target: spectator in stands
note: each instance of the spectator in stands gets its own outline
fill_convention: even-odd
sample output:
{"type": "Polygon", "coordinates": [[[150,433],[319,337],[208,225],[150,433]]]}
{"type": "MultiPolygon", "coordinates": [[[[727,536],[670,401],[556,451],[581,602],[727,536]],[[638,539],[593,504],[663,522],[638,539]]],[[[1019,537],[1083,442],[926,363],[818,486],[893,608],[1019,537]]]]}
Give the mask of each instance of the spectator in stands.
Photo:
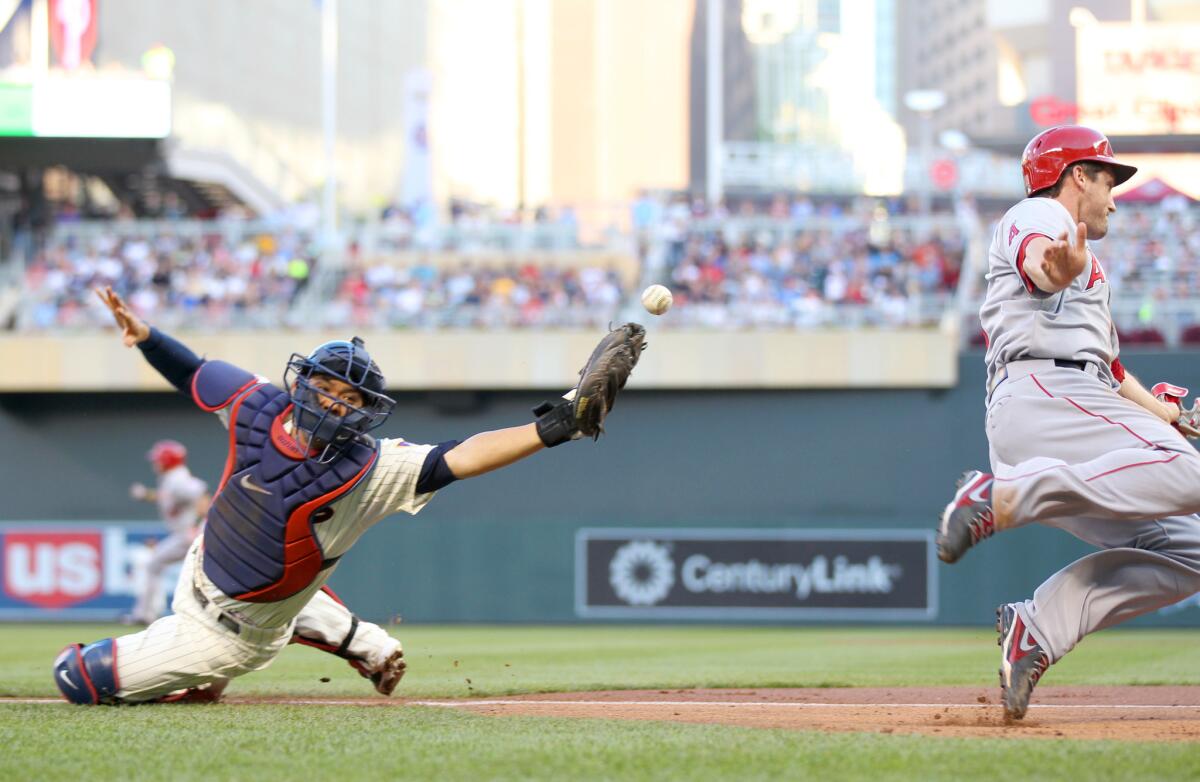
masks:
{"type": "Polygon", "coordinates": [[[231,242],[215,229],[213,233],[195,236],[164,234],[151,238],[100,233],[85,242],[49,244],[27,267],[25,284],[28,300],[22,327],[38,329],[87,327],[105,316],[90,301],[89,290],[96,285],[110,285],[160,322],[179,325],[223,328],[284,323],[283,316],[308,281],[315,258],[305,239],[287,234],[254,236],[231,242]]]}
{"type": "Polygon", "coordinates": [[[665,324],[677,325],[803,327],[818,325],[902,325],[935,322],[958,283],[965,243],[956,225],[947,217],[940,231],[917,242],[900,220],[889,220],[887,208],[857,202],[846,208],[832,201],[818,205],[809,200],[775,198],[757,205],[747,200],[739,202],[737,218],[710,219],[706,204],[694,200],[687,220],[668,209],[667,275],[677,303],[665,324]]]}
{"type": "Polygon", "coordinates": [[[399,266],[383,261],[353,264],[341,280],[335,298],[337,305],[329,310],[324,325],[332,327],[502,327],[603,326],[616,317],[619,306],[627,294],[616,270],[592,266],[561,268],[533,263],[482,266],[464,263],[448,268],[438,268],[422,263],[412,266],[399,266]]]}

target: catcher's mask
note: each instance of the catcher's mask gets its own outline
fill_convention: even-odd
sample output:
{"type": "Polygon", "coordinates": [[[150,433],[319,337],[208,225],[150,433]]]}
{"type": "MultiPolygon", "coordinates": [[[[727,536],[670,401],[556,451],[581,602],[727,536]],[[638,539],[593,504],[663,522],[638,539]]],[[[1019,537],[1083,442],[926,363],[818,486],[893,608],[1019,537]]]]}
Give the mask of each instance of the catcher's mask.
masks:
{"type": "Polygon", "coordinates": [[[384,423],[397,403],[384,394],[385,380],[378,367],[367,352],[362,339],[355,337],[350,341],[332,341],[319,345],[310,355],[293,354],[284,375],[285,388],[289,390],[293,406],[292,419],[295,429],[307,433],[309,441],[309,459],[322,463],[331,461],[357,439],[384,423]],[[349,384],[362,395],[364,402],[361,407],[356,407],[318,388],[312,381],[315,376],[325,376],[349,384]],[[338,407],[349,411],[343,415],[336,415],[333,410],[338,407]]]}

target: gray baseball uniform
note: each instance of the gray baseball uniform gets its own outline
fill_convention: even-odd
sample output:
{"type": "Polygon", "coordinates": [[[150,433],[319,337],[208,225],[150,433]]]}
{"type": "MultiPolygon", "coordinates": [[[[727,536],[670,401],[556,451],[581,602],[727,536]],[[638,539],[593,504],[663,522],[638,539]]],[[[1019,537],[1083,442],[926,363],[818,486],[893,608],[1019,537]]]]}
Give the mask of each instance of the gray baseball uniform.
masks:
{"type": "Polygon", "coordinates": [[[1074,219],[1060,203],[1046,198],[1030,198],[1015,205],[998,224],[989,252],[988,291],[980,316],[989,342],[987,357],[989,388],[986,427],[995,482],[992,494],[1011,502],[1013,526],[1034,522],[1060,528],[1105,550],[1082,558],[1052,576],[1016,609],[1053,661],[1062,658],[1084,635],[1188,597],[1200,590],[1200,464],[1200,455],[1175,429],[1144,408],[1118,395],[1114,366],[1119,350],[1109,308],[1111,293],[1099,260],[1090,251],[1091,263],[1065,290],[1048,296],[1039,291],[1020,266],[1032,237],[1074,236],[1074,219]]]}
{"type": "Polygon", "coordinates": [[[197,504],[208,488],[204,481],[192,475],[186,465],[180,464],[159,475],[156,496],[156,501],[160,516],[169,532],[167,537],[158,542],[149,557],[137,565],[134,580],[140,587],[131,616],[138,621],[149,624],[162,614],[166,602],[161,580],[162,574],[167,567],[183,559],[197,533],[197,504]]]}

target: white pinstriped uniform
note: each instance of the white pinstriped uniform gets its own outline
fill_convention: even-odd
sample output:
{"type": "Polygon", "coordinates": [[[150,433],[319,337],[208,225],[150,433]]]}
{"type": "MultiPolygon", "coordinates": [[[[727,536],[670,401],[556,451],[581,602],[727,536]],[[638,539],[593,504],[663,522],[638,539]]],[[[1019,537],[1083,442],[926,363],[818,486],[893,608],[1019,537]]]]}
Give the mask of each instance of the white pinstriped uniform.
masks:
{"type": "Polygon", "coordinates": [[[1035,235],[1075,237],[1074,219],[1060,203],[1047,198],[1030,198],[1015,205],[999,223],[990,248],[987,296],[980,315],[988,339],[989,398],[985,424],[994,476],[993,501],[1011,503],[1013,527],[1034,522],[1058,527],[1102,549],[1067,566],[1040,586],[1032,599],[1017,603],[1017,611],[1054,662],[1067,653],[1087,634],[1178,601],[1200,590],[1200,467],[1200,455],[1179,432],[1146,409],[1122,397],[1110,365],[1119,351],[1109,309],[1111,293],[1097,256],[1065,290],[1048,296],[1037,291],[1021,267],[1027,241],[1035,235]],[[1085,370],[1055,364],[1055,360],[1084,362],[1085,370]]]}
{"type": "MultiPolygon", "coordinates": [[[[175,613],[158,620],[141,632],[116,638],[119,697],[127,701],[153,700],[173,692],[212,683],[222,687],[225,680],[266,667],[290,640],[294,629],[309,637],[316,637],[336,647],[349,630],[351,612],[320,590],[337,565],[330,568],[302,592],[275,603],[248,603],[225,595],[202,573],[203,533],[186,555],[172,605],[175,613]],[[221,612],[231,615],[242,627],[236,634],[216,620],[221,612]],[[194,594],[193,585],[207,597],[209,604],[203,607],[194,594]]],[[[424,460],[434,446],[410,444],[400,439],[382,439],[379,457],[369,477],[333,505],[333,516],[314,527],[326,559],[342,556],[369,527],[396,512],[415,514],[433,497],[433,492],[417,494],[416,487],[424,460]]],[[[375,624],[360,622],[348,652],[363,658],[368,669],[376,667],[401,645],[375,624]]]]}

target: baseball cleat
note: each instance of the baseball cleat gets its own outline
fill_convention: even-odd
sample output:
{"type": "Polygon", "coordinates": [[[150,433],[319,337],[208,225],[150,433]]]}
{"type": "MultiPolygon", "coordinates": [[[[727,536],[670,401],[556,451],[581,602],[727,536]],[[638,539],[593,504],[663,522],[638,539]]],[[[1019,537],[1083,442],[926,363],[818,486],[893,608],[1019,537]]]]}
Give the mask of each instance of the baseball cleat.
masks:
{"type": "Polygon", "coordinates": [[[970,548],[982,540],[993,535],[995,531],[994,516],[991,504],[992,475],[975,470],[965,472],[959,480],[954,498],[944,509],[936,536],[938,558],[947,563],[954,563],[970,548]]]}
{"type": "Polygon", "coordinates": [[[389,656],[378,670],[370,674],[370,678],[378,692],[386,696],[390,696],[406,672],[406,663],[403,658],[403,651],[399,648],[389,656]]]}
{"type": "Polygon", "coordinates": [[[999,672],[1002,699],[1006,720],[1020,720],[1025,716],[1033,689],[1050,664],[1049,657],[1026,626],[1012,605],[1003,605],[997,608],[997,618],[998,644],[1003,652],[999,672]]]}

